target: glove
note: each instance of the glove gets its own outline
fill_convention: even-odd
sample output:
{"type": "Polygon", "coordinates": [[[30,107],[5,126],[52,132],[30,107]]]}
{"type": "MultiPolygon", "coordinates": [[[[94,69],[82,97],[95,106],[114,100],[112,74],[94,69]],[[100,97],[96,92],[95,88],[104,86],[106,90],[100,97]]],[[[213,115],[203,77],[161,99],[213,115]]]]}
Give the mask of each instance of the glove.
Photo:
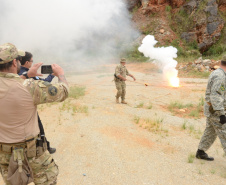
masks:
{"type": "Polygon", "coordinates": [[[221,115],[220,118],[220,122],[222,125],[226,123],[226,116],[225,115],[221,115]]]}

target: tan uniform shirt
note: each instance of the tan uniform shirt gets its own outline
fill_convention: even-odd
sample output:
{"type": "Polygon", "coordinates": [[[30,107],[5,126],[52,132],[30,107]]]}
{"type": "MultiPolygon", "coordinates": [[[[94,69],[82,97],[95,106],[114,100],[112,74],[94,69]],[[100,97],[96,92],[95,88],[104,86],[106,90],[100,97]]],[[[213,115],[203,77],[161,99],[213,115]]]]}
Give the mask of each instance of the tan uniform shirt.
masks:
{"type": "Polygon", "coordinates": [[[125,79],[127,74],[128,76],[129,74],[129,73],[126,67],[120,64],[120,65],[117,66],[115,70],[115,72],[116,76],[120,75],[124,77],[125,79]]]}
{"type": "Polygon", "coordinates": [[[17,74],[0,72],[0,143],[13,143],[24,142],[26,137],[33,135],[34,136],[38,135],[40,131],[38,126],[37,109],[37,105],[44,103],[58,101],[62,101],[67,98],[68,94],[68,88],[66,84],[62,83],[57,83],[53,85],[47,82],[32,79],[22,80],[17,74]]]}

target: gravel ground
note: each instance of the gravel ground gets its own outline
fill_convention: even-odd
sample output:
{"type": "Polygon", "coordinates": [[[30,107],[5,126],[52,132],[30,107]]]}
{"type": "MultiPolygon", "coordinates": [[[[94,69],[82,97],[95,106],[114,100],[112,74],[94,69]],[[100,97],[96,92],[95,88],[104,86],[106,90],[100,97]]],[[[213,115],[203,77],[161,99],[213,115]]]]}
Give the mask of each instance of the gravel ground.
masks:
{"type": "MultiPolygon", "coordinates": [[[[53,147],[56,147],[57,151],[53,156],[59,166],[60,172],[58,179],[58,184],[63,185],[171,185],[179,184],[184,185],[196,184],[199,185],[224,185],[226,181],[226,164],[223,155],[223,150],[218,139],[207,153],[215,157],[215,161],[209,162],[195,159],[192,163],[188,163],[188,157],[195,154],[200,138],[205,127],[205,118],[198,119],[178,117],[163,108],[171,102],[175,100],[186,103],[198,103],[200,98],[204,96],[206,84],[207,80],[199,79],[181,79],[181,87],[177,88],[167,87],[166,82],[162,78],[160,73],[153,72],[149,73],[138,71],[134,65],[128,65],[131,73],[135,75],[137,81],[152,84],[147,86],[131,82],[127,82],[127,105],[119,104],[115,104],[115,95],[116,91],[112,76],[115,66],[105,66],[103,72],[75,75],[71,75],[67,78],[71,85],[80,85],[86,87],[86,93],[84,97],[74,100],[64,104],[65,110],[62,109],[63,103],[39,106],[39,113],[44,125],[48,139],[50,140],[53,147]],[[134,120],[135,116],[141,119],[159,119],[163,120],[162,125],[167,132],[152,132],[136,124],[134,120]],[[88,113],[73,113],[69,110],[66,110],[70,105],[80,105],[88,106],[88,113]],[[181,128],[184,122],[193,126],[194,134],[189,132],[189,129],[183,130],[181,128]],[[135,108],[142,103],[144,104],[143,108],[135,108]],[[151,104],[153,104],[151,109],[144,108],[151,104]]],[[[4,183],[0,179],[0,184],[4,183]]]]}

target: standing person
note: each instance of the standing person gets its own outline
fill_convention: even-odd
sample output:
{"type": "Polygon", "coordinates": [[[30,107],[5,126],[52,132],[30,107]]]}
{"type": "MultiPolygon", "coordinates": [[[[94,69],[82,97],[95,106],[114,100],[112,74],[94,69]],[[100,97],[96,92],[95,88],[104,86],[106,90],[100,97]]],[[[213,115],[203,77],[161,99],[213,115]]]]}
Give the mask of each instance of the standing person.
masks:
{"type": "MultiPolygon", "coordinates": [[[[3,179],[6,185],[13,184],[27,184],[32,183],[39,184],[56,184],[58,172],[58,168],[45,146],[45,142],[38,136],[40,131],[38,126],[37,105],[50,102],[60,102],[65,100],[68,96],[68,87],[67,82],[64,76],[64,72],[62,68],[56,64],[52,64],[54,75],[58,77],[58,83],[45,85],[45,83],[39,80],[29,79],[24,80],[20,78],[18,74],[20,67],[20,62],[18,58],[19,53],[16,47],[13,44],[7,43],[0,46],[0,105],[1,109],[0,114],[0,168],[3,179]]],[[[34,77],[42,63],[40,63],[32,66],[26,75],[29,77],[34,77]]]]}
{"type": "Polygon", "coordinates": [[[122,58],[120,61],[120,65],[117,66],[115,70],[114,79],[117,91],[116,98],[116,103],[119,103],[119,97],[121,97],[121,103],[123,104],[127,104],[126,100],[125,102],[126,88],[126,82],[125,84],[126,79],[126,75],[131,77],[135,80],[134,81],[136,80],[134,76],[130,74],[129,74],[128,70],[127,70],[125,65],[126,63],[126,59],[122,58]]]}
{"type": "Polygon", "coordinates": [[[215,160],[214,159],[213,157],[209,157],[205,152],[209,149],[214,142],[217,136],[219,137],[225,153],[226,154],[226,119],[225,115],[226,105],[226,94],[225,90],[226,86],[226,56],[224,56],[221,61],[221,67],[216,70],[212,72],[209,78],[205,95],[205,99],[206,101],[204,107],[204,113],[207,118],[206,124],[206,128],[199,144],[198,149],[196,154],[196,158],[211,161],[215,160]]]}
{"type": "MultiPolygon", "coordinates": [[[[29,52],[25,52],[25,56],[22,56],[20,62],[21,62],[20,73],[19,71],[18,75],[25,75],[23,76],[27,77],[26,75],[28,71],[31,67],[33,63],[33,55],[29,52]]],[[[50,154],[52,154],[56,152],[56,148],[54,148],[50,147],[50,142],[46,139],[45,135],[45,133],[43,125],[41,120],[38,114],[38,120],[40,132],[40,135],[45,138],[47,142],[47,148],[50,154]]],[[[51,82],[52,80],[55,76],[51,74],[49,74],[47,78],[43,79],[44,78],[40,78],[37,76],[33,77],[34,80],[40,80],[44,81],[51,82]]]]}

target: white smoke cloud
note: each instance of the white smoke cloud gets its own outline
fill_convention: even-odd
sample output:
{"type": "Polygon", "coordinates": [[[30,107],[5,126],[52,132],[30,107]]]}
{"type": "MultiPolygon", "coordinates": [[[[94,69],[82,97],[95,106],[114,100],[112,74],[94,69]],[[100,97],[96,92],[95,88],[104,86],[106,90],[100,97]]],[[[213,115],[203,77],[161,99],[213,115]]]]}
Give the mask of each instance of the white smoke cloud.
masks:
{"type": "Polygon", "coordinates": [[[121,51],[125,49],[138,34],[132,27],[129,13],[127,10],[124,0],[37,0],[0,0],[0,24],[1,28],[0,33],[0,43],[10,42],[14,44],[19,48],[34,53],[36,58],[47,60],[47,55],[50,60],[49,63],[54,63],[57,61],[63,60],[65,63],[87,65],[96,61],[104,60],[112,57],[117,58],[121,51]]]}
{"type": "Polygon", "coordinates": [[[154,47],[157,43],[158,41],[155,40],[154,36],[150,35],[148,35],[143,39],[142,44],[138,49],[139,51],[143,53],[145,57],[149,57],[151,59],[162,69],[164,77],[168,80],[171,85],[177,81],[178,85],[179,85],[178,77],[177,79],[178,72],[179,71],[175,69],[177,65],[177,61],[173,59],[176,58],[177,58],[177,49],[171,46],[167,47],[154,47]]]}

